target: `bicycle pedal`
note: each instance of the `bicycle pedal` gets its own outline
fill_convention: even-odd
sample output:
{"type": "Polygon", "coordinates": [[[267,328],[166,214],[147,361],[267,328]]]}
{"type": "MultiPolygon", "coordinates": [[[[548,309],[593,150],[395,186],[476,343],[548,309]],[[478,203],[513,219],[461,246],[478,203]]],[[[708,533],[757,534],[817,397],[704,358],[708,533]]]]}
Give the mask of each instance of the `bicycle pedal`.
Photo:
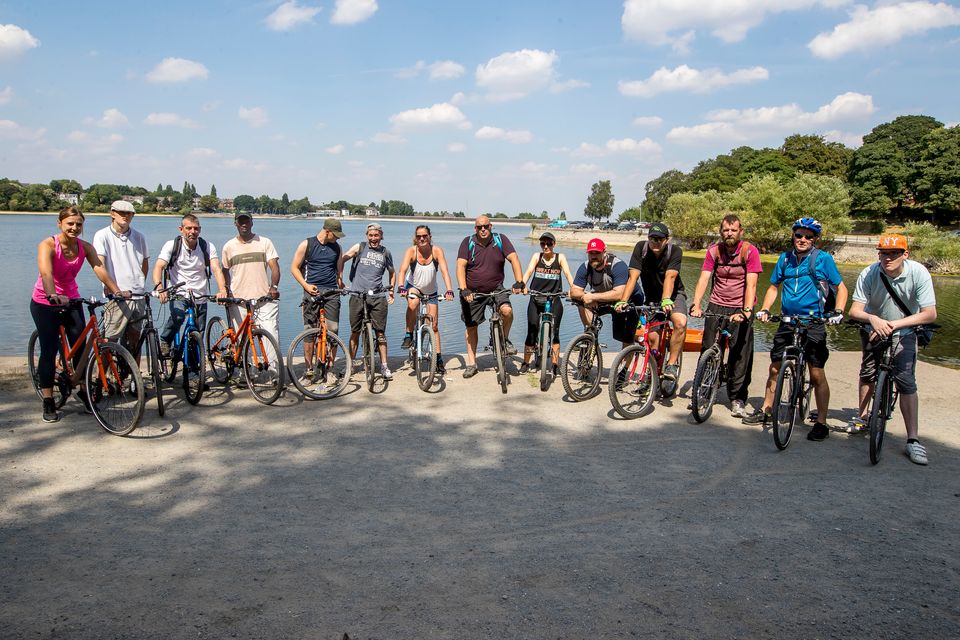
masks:
{"type": "Polygon", "coordinates": [[[607,344],[605,343],[598,343],[598,345],[601,349],[605,349],[607,348],[607,344]]]}

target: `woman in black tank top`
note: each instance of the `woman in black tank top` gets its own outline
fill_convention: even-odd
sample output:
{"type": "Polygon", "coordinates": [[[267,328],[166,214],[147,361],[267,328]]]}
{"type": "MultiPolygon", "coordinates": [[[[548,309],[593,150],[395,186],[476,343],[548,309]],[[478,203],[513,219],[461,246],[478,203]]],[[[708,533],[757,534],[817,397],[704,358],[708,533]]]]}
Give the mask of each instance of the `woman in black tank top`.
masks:
{"type": "MultiPolygon", "coordinates": [[[[523,276],[524,282],[529,282],[527,289],[547,293],[561,293],[563,289],[562,276],[566,278],[568,287],[572,285],[573,279],[565,255],[554,252],[555,238],[550,232],[544,232],[539,239],[542,252],[533,255],[523,276]]],[[[540,315],[545,309],[546,299],[539,296],[530,296],[527,309],[527,334],[524,344],[523,364],[520,371],[524,374],[529,368],[531,358],[535,348],[539,326],[540,315]]],[[[560,346],[559,332],[563,314],[563,306],[560,299],[554,298],[551,310],[554,317],[552,343],[552,360],[555,373],[558,367],[560,346]]]]}

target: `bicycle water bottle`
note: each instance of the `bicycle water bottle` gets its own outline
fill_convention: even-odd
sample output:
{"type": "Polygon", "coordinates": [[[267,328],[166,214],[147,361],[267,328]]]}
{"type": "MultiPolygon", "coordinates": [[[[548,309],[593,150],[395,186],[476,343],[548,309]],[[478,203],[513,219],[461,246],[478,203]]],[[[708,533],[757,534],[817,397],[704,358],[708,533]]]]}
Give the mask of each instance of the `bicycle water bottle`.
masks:
{"type": "Polygon", "coordinates": [[[639,323],[635,331],[635,342],[642,342],[646,333],[646,327],[647,321],[646,316],[641,314],[640,316],[639,323]]]}

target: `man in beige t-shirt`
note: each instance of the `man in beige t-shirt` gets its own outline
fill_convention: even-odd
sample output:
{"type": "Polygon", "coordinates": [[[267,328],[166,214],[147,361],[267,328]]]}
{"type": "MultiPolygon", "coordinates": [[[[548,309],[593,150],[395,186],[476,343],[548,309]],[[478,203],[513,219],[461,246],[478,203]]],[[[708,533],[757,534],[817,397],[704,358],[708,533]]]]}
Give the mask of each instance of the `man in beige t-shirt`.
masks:
{"type": "MultiPolygon", "coordinates": [[[[235,215],[235,224],[238,234],[224,244],[221,254],[223,269],[230,297],[253,299],[268,295],[274,300],[262,304],[254,310],[255,320],[259,326],[279,341],[279,295],[278,286],[280,279],[279,255],[270,239],[252,233],[253,220],[249,213],[239,212],[235,215]]],[[[229,305],[228,314],[232,326],[237,329],[245,314],[245,308],[229,305]]],[[[278,357],[271,349],[267,355],[271,362],[276,362],[278,357]]]]}

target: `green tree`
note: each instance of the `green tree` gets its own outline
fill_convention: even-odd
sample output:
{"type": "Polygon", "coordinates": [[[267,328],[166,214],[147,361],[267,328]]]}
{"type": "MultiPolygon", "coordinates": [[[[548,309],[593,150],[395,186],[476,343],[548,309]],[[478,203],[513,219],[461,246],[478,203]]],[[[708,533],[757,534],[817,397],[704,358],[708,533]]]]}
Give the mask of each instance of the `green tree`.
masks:
{"type": "Polygon", "coordinates": [[[892,207],[899,206],[908,194],[907,184],[910,170],[905,161],[901,151],[893,140],[886,139],[875,141],[868,145],[864,145],[854,153],[850,166],[849,182],[851,186],[852,206],[854,210],[887,214],[892,207]]]}
{"type": "Polygon", "coordinates": [[[794,134],[786,138],[779,151],[790,166],[794,167],[798,171],[833,176],[846,181],[850,162],[854,152],[842,144],[835,142],[826,142],[823,136],[794,134]]]}
{"type": "Polygon", "coordinates": [[[217,197],[217,192],[215,184],[212,184],[211,187],[210,194],[208,195],[215,197],[217,197]]]}
{"type": "Polygon", "coordinates": [[[155,193],[157,195],[163,195],[163,187],[162,183],[158,183],[155,193]]]}
{"type": "Polygon", "coordinates": [[[612,190],[610,180],[602,180],[593,184],[584,211],[586,217],[597,220],[604,218],[608,219],[612,213],[615,199],[612,190]]]}
{"type": "Polygon", "coordinates": [[[0,180],[0,210],[10,210],[9,202],[11,197],[23,189],[22,184],[17,181],[4,178],[0,180]]]}
{"type": "Polygon", "coordinates": [[[48,185],[40,184],[30,184],[13,194],[9,200],[8,205],[11,210],[18,211],[47,211],[58,208],[60,202],[57,198],[55,193],[48,185]]]}
{"type": "Polygon", "coordinates": [[[671,169],[663,173],[657,178],[647,183],[645,187],[645,199],[641,205],[643,219],[650,221],[661,220],[666,210],[666,203],[671,195],[688,190],[687,184],[688,178],[682,171],[671,169]]]}
{"type": "Polygon", "coordinates": [[[618,216],[618,221],[642,221],[643,217],[642,212],[642,207],[638,206],[636,207],[632,207],[625,210],[618,216]]]}
{"type": "Polygon", "coordinates": [[[257,198],[257,206],[255,210],[261,213],[273,213],[273,199],[269,196],[264,194],[257,198]]]}
{"type": "Polygon", "coordinates": [[[73,193],[80,194],[83,190],[83,189],[80,183],[71,179],[54,179],[49,184],[50,189],[57,193],[73,193]]]}
{"type": "Polygon", "coordinates": [[[219,200],[216,196],[211,194],[200,197],[199,203],[200,209],[206,211],[213,212],[217,211],[219,204],[219,200]]]}
{"type": "Polygon", "coordinates": [[[290,200],[287,193],[283,193],[282,196],[279,209],[284,213],[288,213],[287,212],[289,208],[290,200]]]}
{"type": "Polygon", "coordinates": [[[560,212],[559,219],[561,220],[565,220],[567,219],[566,215],[565,210],[563,210],[560,212]]]}
{"type": "Polygon", "coordinates": [[[256,198],[246,194],[235,196],[234,201],[234,205],[237,211],[254,211],[257,204],[256,198]]]}
{"type": "Polygon", "coordinates": [[[683,239],[690,248],[701,248],[710,242],[710,234],[718,228],[724,209],[724,196],[713,189],[702,193],[690,193],[686,192],[673,194],[668,198],[663,220],[667,224],[675,238],[683,239]]]}
{"type": "Polygon", "coordinates": [[[918,200],[922,201],[928,210],[935,215],[935,219],[943,223],[951,221],[960,211],[960,126],[947,129],[936,129],[929,132],[925,139],[925,147],[919,160],[916,185],[918,200]]]}

